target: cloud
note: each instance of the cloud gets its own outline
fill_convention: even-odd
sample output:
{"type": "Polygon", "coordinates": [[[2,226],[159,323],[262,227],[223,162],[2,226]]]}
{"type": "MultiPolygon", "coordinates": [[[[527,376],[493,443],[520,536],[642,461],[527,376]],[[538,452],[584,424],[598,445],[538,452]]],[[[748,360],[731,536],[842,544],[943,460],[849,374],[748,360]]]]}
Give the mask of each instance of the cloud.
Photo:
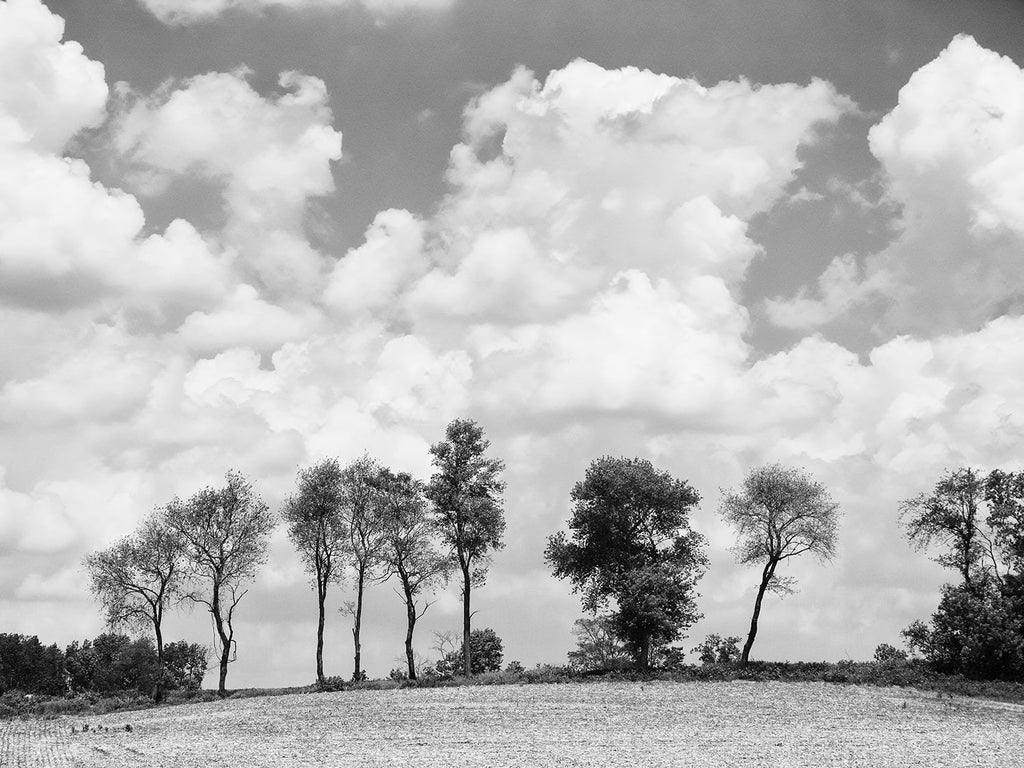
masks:
{"type": "MultiPolygon", "coordinates": [[[[869,147],[882,166],[887,197],[881,204],[899,206],[898,235],[886,249],[863,259],[863,275],[853,275],[851,257],[835,261],[821,277],[816,291],[802,289],[794,299],[769,302],[769,316],[782,325],[807,328],[842,319],[872,294],[889,304],[886,313],[874,319],[877,334],[885,338],[901,333],[928,334],[978,330],[988,321],[1005,313],[1019,314],[1024,305],[1024,259],[1019,258],[1024,242],[1024,175],[1024,71],[1010,59],[981,47],[972,37],[960,35],[932,61],[917,71],[900,91],[898,104],[869,131],[869,147]]],[[[864,315],[854,312],[853,322],[864,322],[864,315]]]]}
{"type": "Polygon", "coordinates": [[[455,0],[138,0],[141,4],[162,21],[169,24],[189,24],[213,19],[230,10],[255,13],[278,8],[290,11],[337,8],[360,6],[378,18],[388,18],[411,11],[433,12],[446,10],[454,4],[455,0]]]}
{"type": "Polygon", "coordinates": [[[160,191],[161,177],[193,176],[220,184],[229,221],[223,237],[240,254],[240,262],[270,291],[287,294],[308,293],[318,289],[325,266],[323,257],[308,244],[303,233],[307,199],[335,191],[331,163],[341,158],[342,135],[331,127],[332,116],[322,80],[295,72],[283,72],[278,79],[282,93],[265,99],[247,83],[248,70],[227,73],[207,73],[180,83],[168,80],[156,93],[143,98],[122,87],[123,106],[114,131],[116,146],[127,161],[143,172],[147,192],[160,191]]]}

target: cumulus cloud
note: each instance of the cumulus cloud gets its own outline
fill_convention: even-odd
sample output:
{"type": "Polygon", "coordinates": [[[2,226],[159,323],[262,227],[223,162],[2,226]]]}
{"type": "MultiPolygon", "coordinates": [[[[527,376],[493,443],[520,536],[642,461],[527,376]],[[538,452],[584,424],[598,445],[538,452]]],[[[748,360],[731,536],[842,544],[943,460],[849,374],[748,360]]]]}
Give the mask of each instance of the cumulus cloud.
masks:
{"type": "MultiPolygon", "coordinates": [[[[449,191],[429,217],[393,209],[379,213],[359,246],[336,258],[312,248],[302,230],[310,201],[334,192],[331,166],[342,150],[322,81],[286,72],[274,94],[259,94],[244,71],[206,74],[141,95],[123,88],[112,133],[141,198],[184,177],[215,186],[224,197],[225,225],[210,232],[178,219],[161,232],[148,233],[138,197],[95,183],[84,161],[63,157],[68,137],[102,119],[105,95],[84,97],[98,67],[60,38],[59,20],[35,2],[11,0],[0,13],[18,13],[47,34],[37,45],[0,46],[7,63],[31,82],[38,65],[70,55],[70,71],[43,65],[36,85],[0,94],[0,154],[38,182],[0,181],[0,318],[12,341],[0,364],[0,545],[25,575],[0,582],[4,600],[53,601],[72,587],[64,564],[123,535],[152,507],[220,480],[230,466],[250,475],[274,509],[293,488],[296,468],[327,455],[348,460],[368,451],[392,467],[429,476],[429,447],[454,415],[479,418],[507,466],[508,548],[495,561],[492,597],[482,592],[482,617],[523,661],[556,661],[578,604],[542,563],[543,537],[565,523],[569,487],[599,454],[646,455],[697,486],[706,499],[694,522],[711,539],[713,570],[703,585],[707,630],[734,635],[749,614],[747,576],[730,562],[730,533],[713,514],[718,489],[735,486],[749,468],[770,460],[803,465],[831,489],[846,513],[838,561],[831,569],[798,562],[806,593],[765,612],[764,655],[862,655],[932,607],[940,573],[897,547],[896,502],[925,488],[949,465],[1011,466],[1022,438],[1021,317],[995,309],[1021,287],[1014,178],[998,161],[1014,157],[1017,67],[963,37],[913,78],[870,138],[904,222],[897,240],[882,255],[835,260],[814,288],[771,305],[773,319],[797,329],[861,312],[892,327],[873,349],[852,351],[824,335],[807,334],[788,349],[765,355],[753,345],[744,283],[754,260],[780,258],[757,243],[751,220],[790,199],[806,154],[854,105],[827,83],[758,85],[742,80],[711,85],[627,67],[613,71],[579,60],[540,80],[522,68],[468,105],[448,170],[449,191]],[[960,288],[961,268],[993,279],[970,284],[975,305],[951,298],[948,308],[924,307],[918,332],[905,321],[897,290],[918,289],[918,301],[937,301],[960,288]],[[983,106],[941,126],[946,77],[964,94],[990,80],[1000,85],[976,96],[983,106]],[[867,600],[863,585],[869,579],[914,587],[888,601],[867,600]],[[855,637],[843,634],[849,616],[830,607],[846,600],[864,613],[855,637]],[[537,631],[542,647],[522,635],[539,610],[557,617],[537,631]],[[536,602],[518,604],[516,586],[534,591],[536,602]],[[837,649],[841,633],[856,646],[837,649]],[[68,109],[43,113],[64,98],[68,109]],[[984,139],[962,146],[977,128],[984,139]]],[[[273,646],[305,659],[309,633],[294,629],[307,586],[294,566],[276,564],[252,590],[238,674],[257,684],[286,684],[309,673],[297,662],[270,679],[254,659],[273,646]]],[[[388,638],[401,615],[383,589],[366,621],[388,638]]],[[[368,669],[381,675],[401,648],[368,648],[368,669]]],[[[458,605],[450,595],[429,616],[438,629],[457,621],[458,605]]],[[[221,12],[224,2],[175,7],[221,12]]],[[[37,631],[24,611],[15,630],[37,631]]],[[[273,557],[291,554],[279,535],[273,557]]]]}
{"type": "Polygon", "coordinates": [[[869,133],[869,147],[882,166],[887,201],[900,207],[898,237],[884,251],[866,256],[862,275],[855,275],[850,257],[835,261],[822,276],[816,291],[801,290],[794,299],[769,302],[769,317],[789,327],[813,327],[842,318],[870,295],[881,296],[890,306],[875,326],[883,337],[910,332],[925,334],[980,329],[988,320],[1006,313],[1019,314],[1024,303],[1024,260],[1019,256],[1024,245],[1024,190],[1021,183],[1024,155],[1024,71],[1010,59],[982,47],[970,36],[958,36],[932,61],[917,71],[900,91],[898,104],[869,133]]]}
{"type": "Polygon", "coordinates": [[[241,253],[242,261],[267,288],[278,293],[307,293],[318,289],[325,263],[322,256],[309,246],[302,232],[307,199],[334,191],[331,163],[341,158],[341,134],[331,127],[332,116],[322,80],[295,72],[283,72],[278,80],[283,93],[265,99],[246,82],[249,72],[243,69],[230,73],[208,73],[179,84],[170,80],[148,98],[125,93],[126,104],[115,129],[115,143],[123,156],[145,173],[145,189],[159,192],[161,176],[167,181],[181,175],[192,175],[221,184],[228,217],[225,240],[241,253]]]}
{"type": "Polygon", "coordinates": [[[452,6],[456,0],[139,0],[139,2],[162,21],[171,24],[188,24],[213,19],[230,10],[254,13],[274,8],[294,11],[361,6],[378,18],[387,18],[411,11],[442,11],[452,6]]]}

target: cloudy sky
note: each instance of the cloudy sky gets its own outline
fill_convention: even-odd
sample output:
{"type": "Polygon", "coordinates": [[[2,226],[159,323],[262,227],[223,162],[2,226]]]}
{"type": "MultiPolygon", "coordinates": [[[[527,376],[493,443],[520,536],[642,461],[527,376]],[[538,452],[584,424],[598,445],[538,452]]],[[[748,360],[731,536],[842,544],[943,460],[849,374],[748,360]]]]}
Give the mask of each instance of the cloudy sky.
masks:
{"type": "MultiPolygon", "coordinates": [[[[0,628],[63,644],[103,630],[80,566],[82,556],[127,534],[151,508],[220,480],[230,467],[247,474],[274,510],[294,486],[296,469],[328,455],[347,461],[367,451],[395,469],[429,476],[429,448],[454,416],[476,418],[507,465],[507,541],[476,601],[476,626],[492,626],[522,663],[564,662],[580,601],[543,566],[545,538],[566,523],[571,486],[598,455],[644,456],[695,486],[704,498],[692,524],[709,538],[712,569],[700,585],[703,621],[691,631],[687,649],[709,633],[744,634],[759,574],[733,564],[730,533],[716,516],[721,493],[765,461],[802,466],[830,488],[844,513],[835,561],[793,563],[801,591],[766,603],[754,656],[779,659],[865,658],[935,606],[945,573],[906,544],[897,522],[899,500],[928,489],[947,467],[1021,468],[1024,432],[1024,5],[996,0],[882,2],[602,0],[0,0],[0,628]]],[[[315,598],[282,531],[260,576],[239,609],[238,654],[228,685],[302,685],[314,677],[315,598]]],[[[402,651],[404,610],[389,584],[369,591],[363,656],[370,675],[385,675],[402,651]]],[[[335,611],[351,592],[331,595],[327,672],[351,675],[350,623],[335,611]]],[[[430,656],[431,633],[460,627],[458,593],[449,587],[420,626],[418,650],[430,656]]],[[[210,621],[199,612],[171,615],[165,635],[210,643],[210,621]]]]}

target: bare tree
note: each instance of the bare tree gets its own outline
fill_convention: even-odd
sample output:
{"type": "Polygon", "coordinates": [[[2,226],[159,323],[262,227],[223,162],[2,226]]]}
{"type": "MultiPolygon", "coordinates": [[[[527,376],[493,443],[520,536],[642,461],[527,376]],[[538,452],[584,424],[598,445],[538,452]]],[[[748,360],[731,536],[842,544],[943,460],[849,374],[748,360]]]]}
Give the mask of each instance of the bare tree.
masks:
{"type": "Polygon", "coordinates": [[[415,625],[432,603],[424,599],[421,607],[418,602],[420,596],[432,592],[447,582],[452,565],[450,559],[436,550],[433,541],[434,530],[428,517],[423,484],[406,473],[393,473],[385,467],[380,472],[377,481],[387,541],[386,557],[390,570],[398,576],[401,583],[400,595],[406,607],[407,621],[405,648],[409,679],[417,678],[413,642],[415,625]]]}
{"type": "Polygon", "coordinates": [[[197,586],[186,596],[193,601],[206,606],[211,615],[219,645],[219,695],[226,696],[226,680],[228,665],[232,660],[235,646],[233,622],[235,609],[248,590],[242,585],[254,576],[266,559],[269,538],[276,524],[275,518],[247,480],[238,472],[228,471],[224,488],[206,488],[193,495],[187,502],[175,501],[168,509],[168,522],[184,541],[188,569],[197,586]]]}
{"type": "Polygon", "coordinates": [[[792,592],[792,581],[777,576],[777,567],[782,561],[810,552],[825,561],[834,557],[839,505],[834,503],[826,489],[803,471],[774,464],[755,469],[747,475],[739,492],[726,491],[719,512],[737,531],[736,557],[740,564],[763,563],[761,580],[758,589],[749,631],[740,659],[741,664],[746,664],[757,633],[759,616],[766,591],[792,592]]]}
{"type": "Polygon", "coordinates": [[[463,618],[463,658],[464,674],[468,677],[472,675],[471,654],[471,588],[483,584],[491,551],[502,548],[505,525],[501,496],[505,486],[498,476],[505,466],[500,460],[487,458],[485,454],[490,444],[483,436],[483,429],[472,420],[456,419],[447,426],[445,439],[430,448],[436,470],[431,479],[426,492],[435,509],[435,524],[462,576],[463,618]]]}
{"type": "Polygon", "coordinates": [[[356,600],[345,603],[341,610],[353,616],[354,662],[353,680],[362,680],[361,653],[361,622],[364,603],[364,593],[367,582],[385,580],[388,574],[383,570],[386,565],[384,557],[387,543],[383,522],[382,511],[376,491],[376,482],[380,467],[373,459],[365,455],[346,466],[342,472],[342,509],[349,536],[347,548],[350,564],[355,572],[356,600]]]}
{"type": "Polygon", "coordinates": [[[311,575],[318,600],[318,619],[316,653],[316,674],[318,683],[324,681],[323,658],[326,595],[329,583],[340,580],[349,542],[348,529],[342,511],[344,499],[342,471],[336,459],[326,459],[300,472],[297,479],[298,491],[286,501],[282,514],[288,529],[288,535],[298,551],[307,572],[311,575]]]}
{"type": "Polygon", "coordinates": [[[162,700],[164,689],[164,649],[162,622],[167,606],[181,595],[183,583],[183,541],[176,531],[168,525],[163,510],[156,510],[147,517],[136,532],[107,549],[87,555],[84,562],[91,584],[91,589],[104,608],[106,621],[110,628],[151,626],[154,632],[159,672],[153,694],[156,701],[162,700]]]}

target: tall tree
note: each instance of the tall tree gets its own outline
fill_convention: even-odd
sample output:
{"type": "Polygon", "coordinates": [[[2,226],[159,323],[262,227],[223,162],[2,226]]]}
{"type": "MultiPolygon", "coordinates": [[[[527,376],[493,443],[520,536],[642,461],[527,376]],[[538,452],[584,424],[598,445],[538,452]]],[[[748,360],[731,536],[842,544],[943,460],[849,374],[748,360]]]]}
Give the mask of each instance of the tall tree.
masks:
{"type": "Polygon", "coordinates": [[[904,500],[900,505],[900,519],[905,525],[908,538],[919,549],[938,544],[946,549],[934,558],[937,563],[958,572],[966,589],[970,589],[988,572],[998,570],[990,535],[985,528],[980,508],[985,498],[985,480],[980,473],[970,468],[961,468],[946,474],[936,483],[933,493],[904,500]]]}
{"type": "Polygon", "coordinates": [[[699,494],[688,484],[654,468],[647,459],[602,457],[589,465],[584,480],[576,483],[571,493],[573,508],[569,525],[571,541],[563,531],[549,537],[545,557],[557,578],[569,578],[575,592],[582,592],[584,610],[594,613],[614,599],[618,609],[610,614],[610,624],[639,669],[648,669],[654,652],[681,637],[683,630],[698,620],[695,586],[707,567],[704,537],[689,528],[689,512],[700,500],[699,494]]]}
{"type": "Polygon", "coordinates": [[[407,473],[394,473],[383,467],[377,477],[377,489],[382,507],[387,546],[387,560],[390,570],[398,576],[401,584],[400,594],[406,607],[407,623],[405,646],[409,680],[417,678],[413,641],[415,625],[432,603],[425,600],[420,606],[419,599],[448,581],[452,561],[434,548],[434,530],[428,517],[423,483],[415,480],[407,473]]]}
{"type": "Polygon", "coordinates": [[[186,562],[196,587],[186,595],[193,601],[206,606],[212,617],[219,645],[219,694],[225,696],[227,671],[235,646],[233,621],[235,609],[248,590],[242,587],[246,581],[253,578],[266,559],[269,538],[276,524],[275,518],[247,480],[238,472],[228,471],[224,488],[206,488],[193,495],[187,502],[175,501],[168,509],[167,521],[185,543],[186,562]]]}
{"type": "Polygon", "coordinates": [[[445,439],[431,446],[432,462],[436,470],[427,487],[426,494],[434,507],[436,528],[462,576],[463,622],[463,671],[468,678],[472,674],[471,651],[471,589],[483,584],[491,552],[502,548],[505,525],[501,496],[506,485],[499,477],[504,467],[503,461],[485,456],[490,444],[484,437],[483,429],[472,420],[456,419],[447,425],[445,439]]]}
{"type": "Polygon", "coordinates": [[[353,616],[354,664],[353,680],[362,680],[361,653],[361,622],[364,603],[364,593],[367,582],[386,579],[385,556],[387,541],[382,510],[376,490],[376,483],[381,467],[371,458],[365,455],[346,466],[341,472],[342,514],[348,533],[347,551],[349,556],[349,563],[355,572],[356,600],[344,603],[342,611],[353,616]]]}
{"type": "MultiPolygon", "coordinates": [[[[180,596],[183,583],[184,542],[180,535],[168,524],[165,509],[150,514],[136,532],[107,549],[87,555],[84,562],[91,584],[91,589],[104,608],[107,623],[111,628],[151,626],[155,639],[158,669],[163,671],[165,662],[162,623],[167,605],[180,596]]],[[[155,701],[161,701],[164,690],[164,674],[157,674],[153,694],[155,701]]]]}
{"type": "Polygon", "coordinates": [[[343,513],[344,495],[342,471],[337,459],[326,459],[308,468],[300,470],[297,481],[298,491],[286,501],[282,513],[290,539],[298,551],[318,597],[318,618],[316,648],[316,674],[318,683],[324,680],[323,655],[326,595],[329,583],[340,580],[349,544],[348,529],[343,513]]]}
{"type": "Polygon", "coordinates": [[[777,569],[781,562],[808,552],[823,560],[831,559],[835,553],[835,543],[838,520],[838,507],[826,489],[802,470],[774,464],[751,470],[738,492],[726,491],[719,512],[737,531],[736,557],[740,564],[762,564],[762,574],[755,601],[749,632],[740,657],[741,664],[746,664],[758,630],[758,622],[764,596],[767,591],[792,592],[792,581],[778,576],[777,569]]]}
{"type": "Polygon", "coordinates": [[[985,479],[985,498],[991,507],[986,522],[994,534],[994,541],[1006,566],[1014,572],[1013,579],[1019,581],[1024,577],[1024,471],[1008,472],[994,470],[985,479]]]}

